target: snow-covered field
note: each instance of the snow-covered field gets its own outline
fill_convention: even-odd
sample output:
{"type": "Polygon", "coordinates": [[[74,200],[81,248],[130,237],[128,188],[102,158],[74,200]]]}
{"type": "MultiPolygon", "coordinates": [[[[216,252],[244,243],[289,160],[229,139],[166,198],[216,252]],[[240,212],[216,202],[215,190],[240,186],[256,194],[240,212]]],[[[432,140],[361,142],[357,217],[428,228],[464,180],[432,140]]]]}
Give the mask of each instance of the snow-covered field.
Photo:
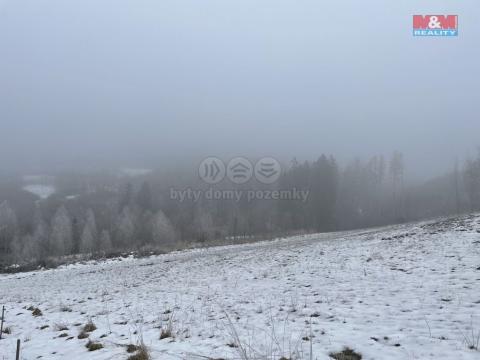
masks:
{"type": "Polygon", "coordinates": [[[187,251],[141,259],[129,259],[74,265],[54,270],[0,276],[0,304],[6,307],[5,326],[12,330],[0,342],[0,358],[14,359],[16,338],[22,341],[21,359],[128,359],[126,345],[139,343],[143,339],[153,359],[241,359],[242,349],[251,358],[275,360],[299,357],[303,359],[317,359],[329,359],[329,353],[347,346],[362,354],[363,359],[480,359],[480,351],[468,348],[480,334],[480,216],[474,215],[459,219],[350,232],[302,236],[262,243],[187,251]],[[89,352],[85,346],[89,339],[77,339],[82,328],[90,319],[98,328],[88,334],[91,340],[102,344],[104,348],[89,352]],[[33,317],[30,306],[41,309],[42,315],[33,317]],[[171,330],[172,337],[159,338],[163,328],[164,334],[171,330]]]}
{"type": "Polygon", "coordinates": [[[42,199],[46,199],[47,198],[56,192],[54,184],[54,177],[46,175],[24,175],[23,178],[24,185],[23,190],[27,191],[36,195],[42,199]]]}
{"type": "Polygon", "coordinates": [[[47,185],[33,184],[31,185],[27,185],[23,187],[24,190],[34,194],[41,198],[41,199],[45,199],[55,193],[55,187],[47,185]]]}

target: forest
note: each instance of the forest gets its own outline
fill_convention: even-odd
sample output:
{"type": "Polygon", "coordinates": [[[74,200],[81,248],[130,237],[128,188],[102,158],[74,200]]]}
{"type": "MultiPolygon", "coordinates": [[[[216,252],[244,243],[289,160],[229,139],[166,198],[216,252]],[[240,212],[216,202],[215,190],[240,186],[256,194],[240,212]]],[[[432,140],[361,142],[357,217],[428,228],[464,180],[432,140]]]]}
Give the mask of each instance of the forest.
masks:
{"type": "Polygon", "coordinates": [[[390,157],[374,156],[367,161],[355,160],[341,168],[333,156],[322,155],[315,161],[300,162],[294,159],[283,168],[280,178],[276,183],[267,185],[252,181],[232,188],[232,183],[206,184],[187,169],[165,171],[153,170],[134,176],[121,176],[111,171],[91,173],[59,173],[54,176],[55,193],[47,197],[40,198],[22,189],[18,177],[3,177],[0,188],[0,253],[3,267],[33,265],[45,267],[50,259],[114,256],[125,252],[154,253],[195,246],[244,242],[296,234],[337,231],[399,223],[476,210],[480,209],[480,156],[453,164],[451,172],[419,184],[405,182],[406,165],[401,152],[394,152],[390,157]],[[204,197],[177,198],[171,195],[173,187],[200,191],[217,190],[254,191],[264,189],[305,191],[305,198],[261,199],[243,197],[212,199],[204,197]]]}

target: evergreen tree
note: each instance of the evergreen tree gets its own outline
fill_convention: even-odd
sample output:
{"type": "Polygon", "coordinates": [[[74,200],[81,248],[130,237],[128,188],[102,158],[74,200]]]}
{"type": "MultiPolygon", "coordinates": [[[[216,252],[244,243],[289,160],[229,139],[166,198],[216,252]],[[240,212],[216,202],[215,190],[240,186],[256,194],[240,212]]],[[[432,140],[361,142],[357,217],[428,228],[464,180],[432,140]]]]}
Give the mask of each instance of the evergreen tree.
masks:
{"type": "Polygon", "coordinates": [[[403,212],[403,206],[404,184],[404,169],[403,154],[397,151],[395,151],[392,156],[389,169],[392,181],[393,201],[393,207],[394,217],[396,221],[402,219],[404,215],[403,212]]]}
{"type": "Polygon", "coordinates": [[[324,154],[311,166],[310,179],[310,186],[309,209],[308,214],[311,221],[310,226],[317,231],[329,231],[334,229],[334,216],[336,200],[338,176],[336,163],[333,157],[327,158],[324,154]]]}
{"type": "Polygon", "coordinates": [[[74,217],[72,221],[72,236],[73,248],[72,252],[75,254],[79,253],[80,251],[81,236],[80,225],[77,217],[74,217]]]}
{"type": "Polygon", "coordinates": [[[11,244],[17,234],[17,218],[15,213],[13,209],[9,205],[8,201],[3,201],[0,205],[0,254],[8,254],[11,250],[11,244]]]}
{"type": "Polygon", "coordinates": [[[464,177],[465,186],[467,194],[470,204],[471,210],[474,211],[480,208],[480,149],[477,158],[473,159],[468,159],[465,164],[464,177]]]}

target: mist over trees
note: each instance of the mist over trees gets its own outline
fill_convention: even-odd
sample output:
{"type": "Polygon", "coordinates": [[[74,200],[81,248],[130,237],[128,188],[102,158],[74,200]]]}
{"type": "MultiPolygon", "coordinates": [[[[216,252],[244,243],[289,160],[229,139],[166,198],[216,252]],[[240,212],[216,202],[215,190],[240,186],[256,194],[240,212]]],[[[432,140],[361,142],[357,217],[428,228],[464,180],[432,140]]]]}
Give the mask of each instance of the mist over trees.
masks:
{"type": "Polygon", "coordinates": [[[211,185],[204,183],[194,174],[187,175],[180,170],[167,172],[157,171],[137,177],[119,177],[108,172],[91,174],[57,174],[55,184],[57,191],[46,199],[40,199],[12,185],[17,182],[12,180],[0,182],[0,261],[2,265],[32,263],[43,265],[51,258],[83,256],[109,256],[131,251],[166,251],[195,244],[232,243],[300,233],[333,231],[397,223],[462,212],[480,210],[480,154],[461,163],[457,162],[448,173],[421,184],[406,184],[405,177],[408,167],[399,151],[389,156],[374,156],[367,160],[355,159],[341,168],[333,156],[322,155],[315,161],[299,161],[295,159],[285,166],[278,181],[270,185],[251,182],[240,185],[222,183],[211,185]],[[309,190],[307,199],[259,199],[233,198],[208,199],[203,197],[181,201],[170,194],[171,188],[207,191],[211,189],[224,190],[309,190]]]}

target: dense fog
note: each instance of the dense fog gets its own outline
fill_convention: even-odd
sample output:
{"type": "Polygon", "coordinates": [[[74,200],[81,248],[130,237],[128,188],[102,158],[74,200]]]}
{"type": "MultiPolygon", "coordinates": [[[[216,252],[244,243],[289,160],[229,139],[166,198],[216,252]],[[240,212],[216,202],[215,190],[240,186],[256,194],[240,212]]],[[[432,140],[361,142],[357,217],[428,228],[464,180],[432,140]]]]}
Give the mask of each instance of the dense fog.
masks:
{"type": "Polygon", "coordinates": [[[128,250],[161,251],[201,243],[228,243],[308,232],[324,232],[404,222],[479,209],[480,204],[479,109],[479,46],[478,7],[475,1],[457,3],[430,1],[440,13],[457,13],[461,19],[460,36],[453,38],[414,38],[411,33],[412,15],[419,11],[415,3],[399,3],[342,1],[334,3],[277,1],[51,1],[0,1],[0,116],[2,140],[0,146],[0,249],[3,262],[45,262],[48,257],[81,254],[109,255],[128,250]],[[237,170],[245,172],[245,181],[235,177],[237,170]]]}
{"type": "Polygon", "coordinates": [[[450,2],[426,1],[421,5],[427,9],[429,4],[439,12],[460,14],[461,36],[453,39],[411,37],[411,15],[420,11],[416,3],[371,1],[367,4],[351,1],[328,3],[305,1],[300,4],[291,1],[235,2],[207,1],[1,1],[0,5],[0,120],[3,137],[0,146],[0,169],[22,172],[122,167],[161,167],[171,163],[198,161],[207,156],[273,156],[289,162],[293,157],[314,161],[321,153],[334,154],[343,166],[358,156],[363,158],[401,150],[409,164],[408,178],[424,180],[452,168],[455,160],[475,154],[480,129],[478,91],[479,28],[477,24],[478,7],[475,1],[450,2]]]}

